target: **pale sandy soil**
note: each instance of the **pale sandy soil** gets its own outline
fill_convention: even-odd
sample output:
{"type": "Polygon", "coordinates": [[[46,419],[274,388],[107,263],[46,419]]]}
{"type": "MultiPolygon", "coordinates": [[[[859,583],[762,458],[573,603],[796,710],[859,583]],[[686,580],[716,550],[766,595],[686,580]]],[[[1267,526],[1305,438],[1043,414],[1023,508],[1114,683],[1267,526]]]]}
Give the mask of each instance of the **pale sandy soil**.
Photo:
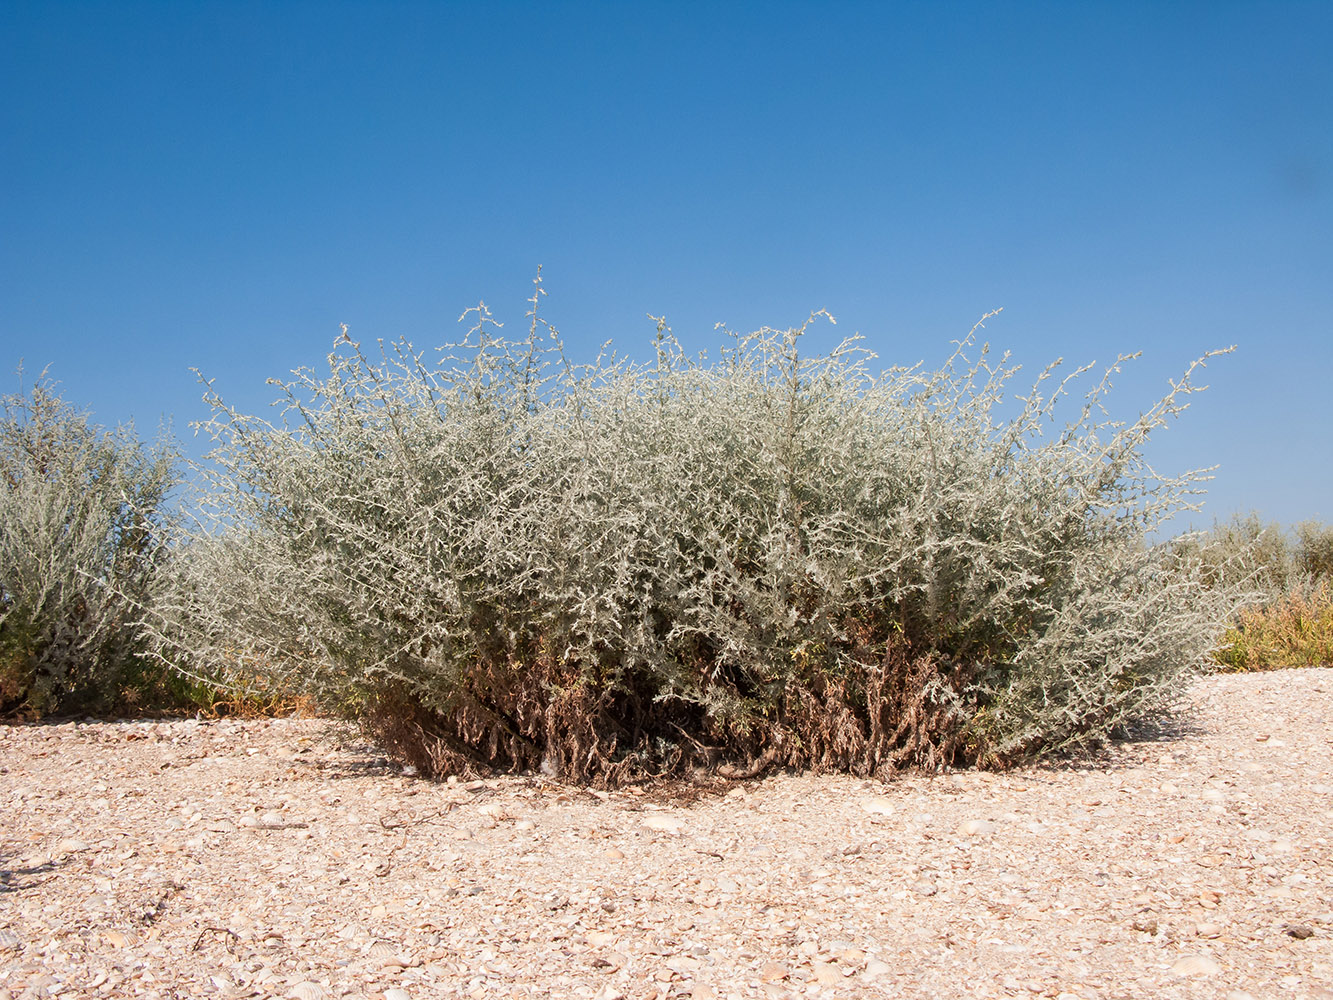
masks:
{"type": "Polygon", "coordinates": [[[524,777],[434,785],[401,774],[355,737],[321,720],[177,722],[0,727],[0,997],[360,997],[417,1000],[433,997],[1060,998],[1333,998],[1333,669],[1212,678],[1197,685],[1181,732],[1118,745],[1098,761],[996,774],[911,775],[884,786],[842,777],[778,774],[692,801],[630,790],[602,796],[524,777]]]}

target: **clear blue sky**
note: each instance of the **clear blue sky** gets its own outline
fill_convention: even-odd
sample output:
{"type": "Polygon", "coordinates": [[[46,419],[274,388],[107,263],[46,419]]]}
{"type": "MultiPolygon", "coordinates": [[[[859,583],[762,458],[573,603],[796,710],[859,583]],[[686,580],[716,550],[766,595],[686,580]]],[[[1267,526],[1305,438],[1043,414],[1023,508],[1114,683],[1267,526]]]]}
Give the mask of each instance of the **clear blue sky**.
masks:
{"type": "Polygon", "coordinates": [[[633,354],[653,334],[646,313],[664,314],[689,348],[715,346],[714,324],[792,326],[820,307],[838,317],[837,335],[860,330],[885,363],[937,362],[986,309],[1005,307],[987,334],[1034,371],[1059,355],[1077,363],[1144,351],[1111,400],[1114,414],[1133,419],[1195,355],[1235,342],[1239,352],[1210,366],[1211,390],[1153,446],[1151,457],[1166,470],[1220,464],[1201,523],[1249,508],[1285,522],[1333,515],[1333,56],[1333,4],[1321,3],[309,3],[2,3],[0,7],[0,354],[6,392],[21,358],[30,374],[48,364],[67,395],[109,425],[133,418],[145,434],[168,415],[182,436],[205,412],[188,368],[201,367],[242,408],[259,408],[272,396],[264,378],[321,362],[343,321],[359,339],[408,337],[423,347],[460,335],[458,313],[484,298],[500,319],[521,328],[532,275],[543,264],[549,317],[584,358],[608,337],[633,354]]]}

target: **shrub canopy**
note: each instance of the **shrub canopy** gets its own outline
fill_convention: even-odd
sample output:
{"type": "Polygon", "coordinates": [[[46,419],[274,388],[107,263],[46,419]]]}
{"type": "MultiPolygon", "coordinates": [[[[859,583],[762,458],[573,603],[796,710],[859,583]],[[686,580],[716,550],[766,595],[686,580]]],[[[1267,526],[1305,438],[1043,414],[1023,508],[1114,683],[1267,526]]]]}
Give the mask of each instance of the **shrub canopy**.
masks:
{"type": "Polygon", "coordinates": [[[645,365],[609,355],[575,366],[537,315],[539,285],[526,338],[506,340],[481,305],[471,335],[432,364],[405,342],[368,354],[344,335],[329,356],[327,377],[305,369],[280,386],[286,409],[278,424],[232,410],[216,394],[209,529],[183,545],[162,585],[155,628],[158,654],[192,675],[298,688],[374,727],[410,761],[429,771],[538,768],[570,779],[604,781],[706,765],[736,775],[777,763],[882,775],[905,765],[999,764],[1089,742],[1171,700],[1181,678],[1204,662],[1229,608],[1230,591],[1202,587],[1193,562],[1171,566],[1149,533],[1195,499],[1203,473],[1163,480],[1144,463],[1146,437],[1185,407],[1198,361],[1159,404],[1130,424],[1106,420],[1101,403],[1122,356],[1084,394],[1071,423],[1053,424],[1056,405],[1088,370],[1060,379],[1053,364],[1001,419],[1006,387],[1017,370],[968,336],[939,371],[900,367],[877,373],[855,339],[820,357],[801,353],[807,326],[732,337],[716,362],[685,355],[660,320],[654,360],[645,365]]]}
{"type": "Polygon", "coordinates": [[[152,690],[164,677],[146,668],[136,623],[164,540],[164,500],[177,482],[175,450],[165,441],[149,449],[136,439],[131,428],[104,431],[61,399],[44,376],[27,393],[3,396],[0,417],[0,714],[106,709],[154,695],[152,690]]]}

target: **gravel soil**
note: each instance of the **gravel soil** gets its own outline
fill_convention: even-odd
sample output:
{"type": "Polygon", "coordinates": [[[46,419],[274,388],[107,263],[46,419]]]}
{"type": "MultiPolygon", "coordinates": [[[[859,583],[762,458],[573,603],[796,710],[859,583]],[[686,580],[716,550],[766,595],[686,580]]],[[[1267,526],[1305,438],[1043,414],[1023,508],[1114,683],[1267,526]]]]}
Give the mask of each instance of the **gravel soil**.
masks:
{"type": "Polygon", "coordinates": [[[1333,668],[1207,678],[1196,684],[1174,728],[1117,744],[1096,758],[993,774],[908,775],[885,785],[841,776],[777,774],[704,792],[686,787],[593,793],[528,776],[433,784],[402,773],[352,732],[323,720],[148,721],[0,727],[0,997],[356,997],[413,1000],[435,997],[952,998],[1333,998],[1333,668]]]}

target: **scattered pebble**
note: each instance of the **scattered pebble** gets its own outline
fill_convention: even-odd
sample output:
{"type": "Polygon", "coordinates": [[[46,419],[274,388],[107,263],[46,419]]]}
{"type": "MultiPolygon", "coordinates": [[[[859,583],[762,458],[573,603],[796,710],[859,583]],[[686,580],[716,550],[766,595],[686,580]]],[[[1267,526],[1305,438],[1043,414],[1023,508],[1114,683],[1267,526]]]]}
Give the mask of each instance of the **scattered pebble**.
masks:
{"type": "Polygon", "coordinates": [[[1218,974],[1221,970],[1219,965],[1210,958],[1200,955],[1188,955],[1177,960],[1171,967],[1172,974],[1179,977],[1204,976],[1212,976],[1218,974]]]}
{"type": "Polygon", "coordinates": [[[995,829],[994,824],[986,820],[970,819],[960,824],[958,828],[958,834],[965,836],[978,836],[987,835],[993,833],[995,829]]]}
{"type": "Polygon", "coordinates": [[[680,834],[685,826],[685,822],[681,819],[672,815],[655,814],[645,817],[642,821],[642,825],[652,830],[673,834],[680,834]]]}
{"type": "Polygon", "coordinates": [[[882,961],[876,960],[872,960],[867,963],[865,968],[862,973],[863,978],[867,980],[872,980],[880,978],[889,974],[893,971],[891,966],[882,961]]]}
{"type": "Polygon", "coordinates": [[[861,799],[860,806],[863,811],[871,815],[890,816],[896,812],[896,806],[892,799],[882,796],[873,796],[861,799]]]}

